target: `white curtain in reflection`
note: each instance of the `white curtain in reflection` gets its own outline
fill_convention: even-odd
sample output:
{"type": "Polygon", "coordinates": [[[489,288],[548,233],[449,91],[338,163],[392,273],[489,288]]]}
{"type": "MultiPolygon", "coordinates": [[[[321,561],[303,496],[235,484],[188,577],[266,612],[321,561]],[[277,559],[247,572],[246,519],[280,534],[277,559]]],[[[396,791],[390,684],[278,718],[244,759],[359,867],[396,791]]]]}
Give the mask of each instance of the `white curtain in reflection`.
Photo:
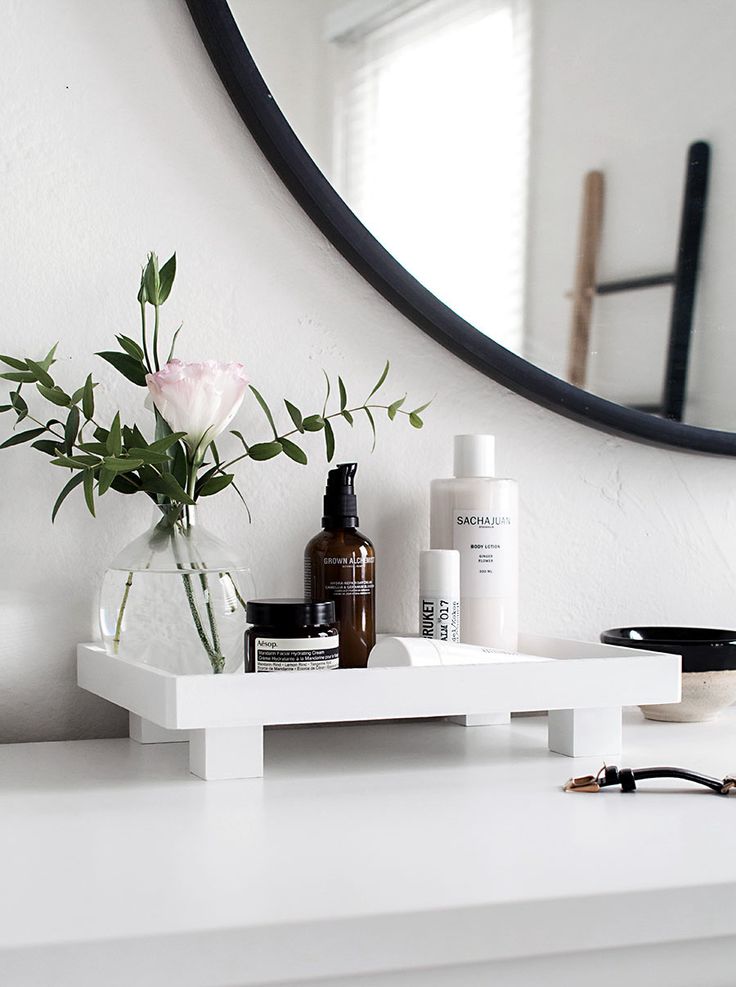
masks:
{"type": "MultiPolygon", "coordinates": [[[[370,0],[362,5],[366,20],[354,17],[338,39],[341,67],[338,89],[334,170],[339,190],[371,231],[398,260],[454,310],[497,341],[518,352],[522,347],[529,100],[530,29],[526,0],[370,0]]],[[[362,6],[347,4],[353,14],[362,6]]]]}

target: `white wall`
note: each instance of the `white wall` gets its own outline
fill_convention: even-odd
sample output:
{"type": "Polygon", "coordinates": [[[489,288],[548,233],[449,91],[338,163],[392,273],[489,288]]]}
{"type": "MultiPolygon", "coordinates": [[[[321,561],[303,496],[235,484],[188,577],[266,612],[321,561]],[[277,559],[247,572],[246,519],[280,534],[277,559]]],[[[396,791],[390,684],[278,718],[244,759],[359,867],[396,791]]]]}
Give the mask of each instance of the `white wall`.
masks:
{"type": "MultiPolygon", "coordinates": [[[[573,287],[583,175],[590,169],[603,169],[607,188],[599,273],[601,281],[674,270],[687,146],[699,138],[712,143],[712,173],[696,307],[687,421],[727,429],[736,427],[736,411],[729,371],[736,352],[732,264],[736,241],[736,135],[732,123],[736,101],[736,62],[733,57],[733,39],[736,34],[736,5],[728,0],[628,0],[624,3],[582,0],[535,0],[533,7],[533,66],[527,352],[537,364],[560,376],[566,375],[572,303],[564,294],[573,287]]],[[[595,299],[588,389],[623,403],[658,399],[662,386],[672,290],[661,288],[595,299]]]]}
{"type": "MultiPolygon", "coordinates": [[[[522,605],[525,626],[584,638],[625,620],[735,624],[736,501],[734,463],[647,448],[569,422],[509,393],[449,355],[394,311],[329,246],[274,176],[229,103],[201,47],[182,0],[131,0],[121,5],[92,0],[26,0],[6,5],[0,44],[0,272],[0,349],[39,353],[57,337],[67,362],[59,377],[72,383],[95,365],[103,408],[138,398],[89,353],[106,345],[113,332],[135,329],[137,268],[147,249],[178,250],[181,276],[165,313],[169,327],[185,319],[181,356],[242,359],[267,395],[317,404],[321,367],[344,374],[357,390],[370,387],[386,356],[392,357],[396,394],[406,387],[419,400],[437,394],[425,432],[382,423],[377,451],[371,458],[364,430],[339,435],[341,456],[359,458],[361,519],[378,548],[380,625],[407,630],[414,621],[417,552],[427,541],[428,482],[449,470],[451,437],[456,431],[496,431],[502,472],[519,477],[523,490],[522,605]]],[[[114,735],[126,729],[122,712],[77,690],[74,677],[74,644],[95,634],[95,593],[106,561],[149,522],[147,503],[105,496],[97,521],[87,516],[79,500],[68,504],[53,529],[48,516],[61,479],[40,455],[21,449],[0,452],[0,614],[0,736],[8,740],[114,735]]],[[[212,530],[240,541],[254,561],[263,595],[299,592],[302,546],[319,525],[324,469],[317,435],[309,468],[278,461],[248,467],[241,476],[256,518],[249,529],[235,497],[218,496],[207,509],[212,530]]],[[[238,423],[251,436],[263,428],[252,404],[238,423]]]]}

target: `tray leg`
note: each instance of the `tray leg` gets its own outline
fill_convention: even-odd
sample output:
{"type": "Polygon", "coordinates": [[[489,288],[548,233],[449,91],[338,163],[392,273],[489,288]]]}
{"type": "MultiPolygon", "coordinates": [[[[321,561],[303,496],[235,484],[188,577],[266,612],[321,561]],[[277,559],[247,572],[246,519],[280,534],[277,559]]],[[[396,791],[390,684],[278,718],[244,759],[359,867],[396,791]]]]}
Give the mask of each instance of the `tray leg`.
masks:
{"type": "Polygon", "coordinates": [[[452,722],[467,727],[499,725],[506,725],[510,723],[511,718],[511,714],[507,712],[494,712],[485,714],[470,714],[447,717],[452,722]]]}
{"type": "Polygon", "coordinates": [[[172,730],[162,727],[131,712],[129,712],[129,735],[132,740],[142,744],[156,744],[161,743],[184,742],[188,741],[188,731],[172,730]]]}
{"type": "Polygon", "coordinates": [[[614,755],[620,754],[622,745],[622,707],[607,707],[602,708],[550,710],[548,714],[548,745],[550,751],[572,757],[614,755]]]}
{"type": "Polygon", "coordinates": [[[189,766],[191,773],[205,780],[217,780],[260,777],[263,775],[263,726],[254,726],[196,729],[190,731],[189,766]]]}

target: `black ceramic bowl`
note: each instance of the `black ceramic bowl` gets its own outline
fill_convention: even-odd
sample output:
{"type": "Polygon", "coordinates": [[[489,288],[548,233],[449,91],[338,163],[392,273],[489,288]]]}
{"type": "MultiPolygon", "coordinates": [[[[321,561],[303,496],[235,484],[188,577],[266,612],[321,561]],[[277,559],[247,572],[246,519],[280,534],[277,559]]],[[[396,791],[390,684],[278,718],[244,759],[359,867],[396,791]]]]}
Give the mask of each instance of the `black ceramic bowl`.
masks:
{"type": "Polygon", "coordinates": [[[609,629],[601,633],[600,640],[606,644],[682,655],[682,672],[695,672],[716,671],[736,669],[736,631],[732,630],[687,627],[642,626],[609,629]]]}

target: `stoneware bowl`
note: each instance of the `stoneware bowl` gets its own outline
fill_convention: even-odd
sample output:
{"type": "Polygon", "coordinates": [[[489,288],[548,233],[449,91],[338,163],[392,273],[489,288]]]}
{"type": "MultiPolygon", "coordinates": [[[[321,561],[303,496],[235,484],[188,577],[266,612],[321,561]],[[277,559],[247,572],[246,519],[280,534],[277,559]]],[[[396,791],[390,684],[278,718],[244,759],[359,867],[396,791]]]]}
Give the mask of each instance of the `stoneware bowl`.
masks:
{"type": "Polygon", "coordinates": [[[643,626],[608,629],[601,634],[601,642],[617,646],[682,655],[682,701],[674,704],[644,705],[640,707],[645,717],[652,720],[678,722],[700,722],[714,719],[724,709],[736,701],[736,631],[704,628],[643,626]]]}

